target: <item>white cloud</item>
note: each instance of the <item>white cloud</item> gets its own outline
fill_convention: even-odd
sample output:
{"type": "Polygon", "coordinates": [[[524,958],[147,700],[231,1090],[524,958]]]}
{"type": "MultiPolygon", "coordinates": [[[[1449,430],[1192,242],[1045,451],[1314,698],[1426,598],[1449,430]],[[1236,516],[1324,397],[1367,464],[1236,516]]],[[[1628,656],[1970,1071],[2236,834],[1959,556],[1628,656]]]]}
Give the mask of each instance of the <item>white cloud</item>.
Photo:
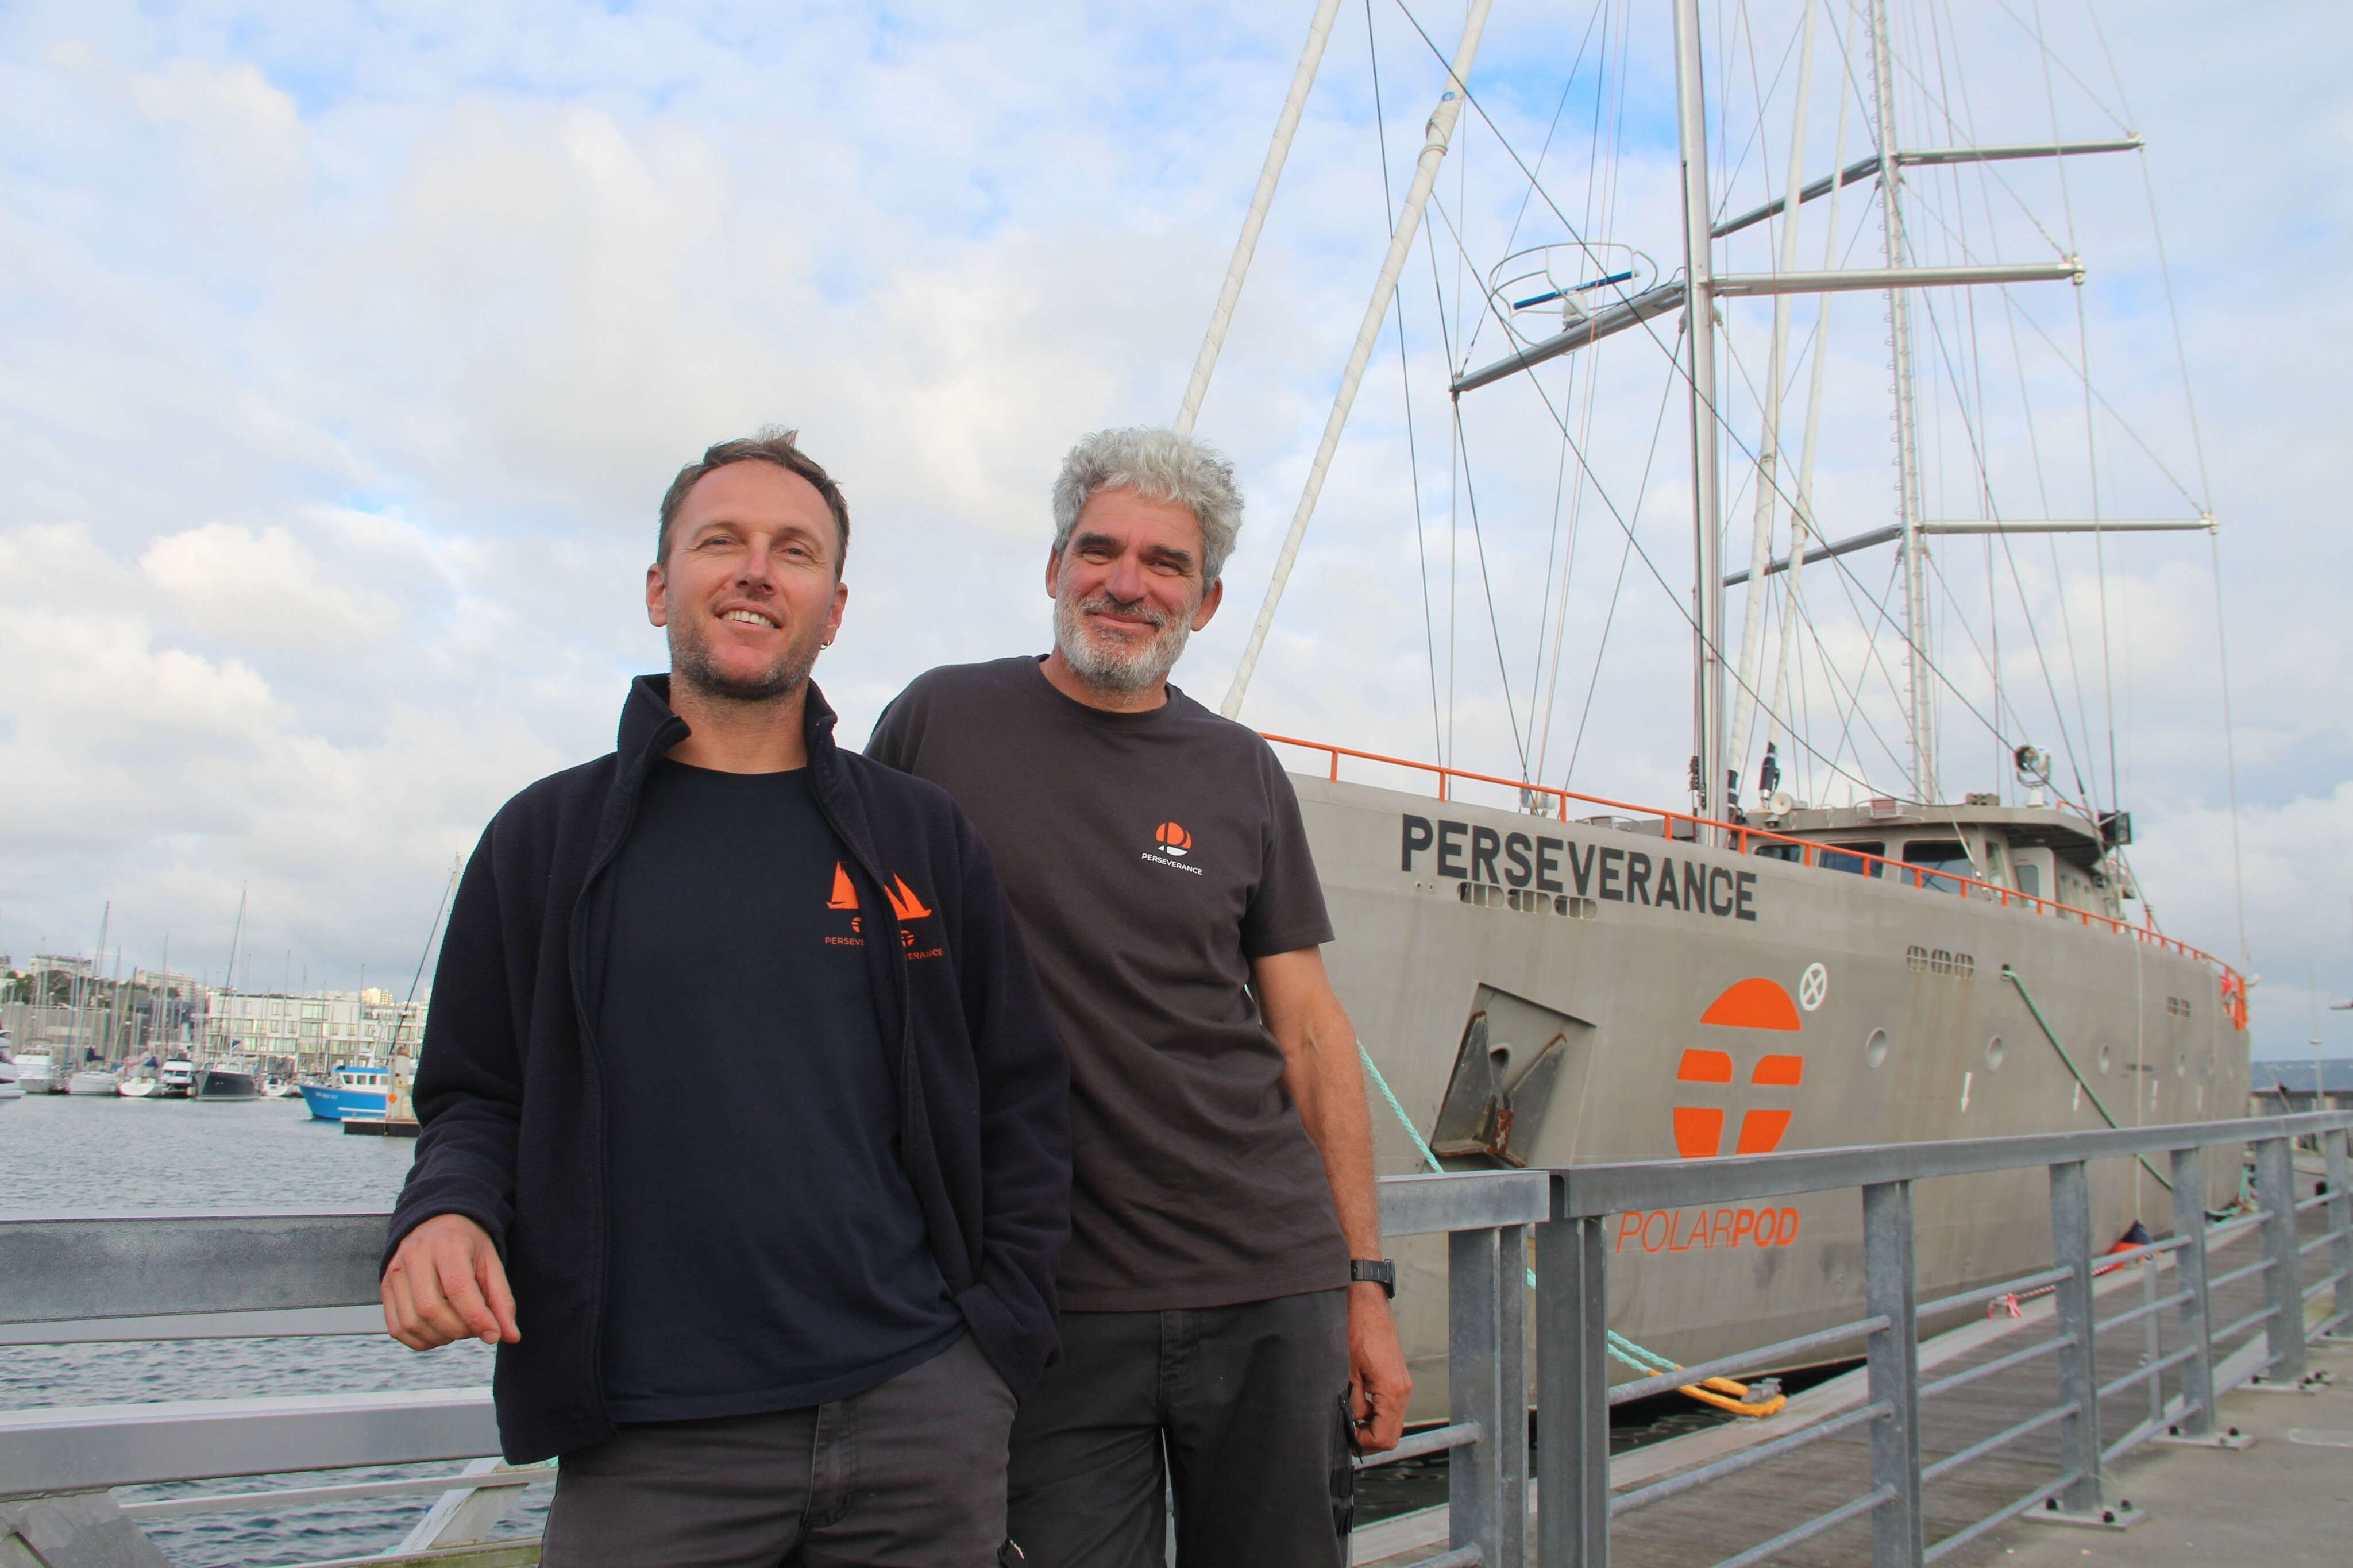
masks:
{"type": "Polygon", "coordinates": [[[140,555],[140,570],[199,631],[231,641],[306,647],[314,654],[337,658],[353,645],[383,637],[395,625],[395,608],[382,595],[326,581],[315,558],[282,527],[256,531],[220,521],[160,538],[140,555]]]}
{"type": "MultiPolygon", "coordinates": [[[[1294,57],[1304,14],[1214,4],[1153,15],[1070,6],[583,11],[554,4],[407,16],[297,6],[26,5],[0,17],[0,132],[19,153],[1,174],[0,664],[0,950],[76,930],[111,896],[130,930],[225,945],[237,885],[250,878],[260,948],[310,952],[314,978],[410,962],[448,861],[507,792],[607,744],[624,675],[662,659],[637,601],[656,497],[702,443],[776,419],[796,424],[848,486],[857,524],[846,635],[821,671],[853,737],[917,668],[1044,645],[1044,488],[1074,434],[1173,410],[1294,57]]],[[[2344,943],[2262,910],[2297,905],[2277,867],[2353,886],[2353,849],[2324,826],[2353,769],[2353,667],[2331,519],[2353,476],[2332,424],[2352,373],[2319,346],[2347,335],[2348,176],[2334,156],[2353,97],[2327,68],[2345,18],[2316,3],[2221,37],[2189,5],[2159,6],[2111,37],[2151,152],[2222,532],[2254,943],[2274,981],[2309,956],[2353,990],[2344,943]]],[[[1549,731],[1546,773],[1621,799],[1677,799],[1685,759],[1687,526],[1680,408],[1670,405],[1605,647],[1624,533],[1589,487],[1576,506],[1576,564],[1551,716],[1530,715],[1541,591],[1567,536],[1553,528],[1557,435],[1523,385],[1465,400],[1481,534],[1446,532],[1466,469],[1451,455],[1430,258],[1418,251],[1405,282],[1419,467],[1408,460],[1394,336],[1385,331],[1245,715],[1268,727],[1423,757],[1433,745],[1428,636],[1463,765],[1516,773],[1513,729],[1549,731]],[[1426,615],[1412,506],[1418,480],[1435,596],[1426,615]]],[[[1386,237],[1361,27],[1335,36],[1201,425],[1239,459],[1252,504],[1225,609],[1178,675],[1215,701],[1247,634],[1386,237]]],[[[2177,931],[2232,949],[2211,585],[2201,541],[2113,546],[2105,602],[2121,679],[2119,784],[2142,825],[2141,874],[2177,931]]],[[[2043,170],[2006,165],[2021,194],[2076,218],[2094,372],[2176,475],[2194,475],[2137,171],[2118,160],[2071,173],[2066,205],[2043,170]]],[[[2106,774],[2091,552],[2031,555],[2001,650],[2004,693],[2047,745],[2063,713],[2084,767],[2106,774]],[[2033,616],[2058,703],[2022,627],[2033,616]]],[[[1676,256],[1662,37],[1636,35],[1620,187],[1586,189],[1587,127],[1564,120],[1546,168],[1552,194],[1599,235],[1676,256]]],[[[1820,507],[1841,534],[1882,521],[1889,496],[1876,300],[1838,304],[1820,507]]],[[[1499,9],[1474,85],[1522,149],[1544,142],[1578,21],[1499,9]]],[[[1629,511],[1653,447],[1663,356],[1632,333],[1593,357],[1602,393],[1585,447],[1611,500],[1629,511]]],[[[1525,189],[1474,113],[1440,185],[1445,222],[1498,257],[1525,189]]],[[[1401,186],[1438,75],[1419,39],[1378,9],[1392,180],[1401,186]]],[[[2049,122],[2040,82],[1979,72],[1964,131],[2028,141],[2049,122]]],[[[2079,390],[2042,349],[2025,365],[2046,449],[2082,442],[2079,390]]],[[[2181,504],[2104,424],[2109,510],[2181,504]]],[[[1892,742],[1893,694],[1852,622],[1823,627],[1892,742]]],[[[1983,788],[1994,746],[1947,700],[1950,782],[1983,788]]],[[[2038,450],[2021,422],[1989,429],[1996,484],[2031,492],[2038,450]]],[[[1968,701],[1989,708],[1992,682],[1957,626],[1938,652],[1968,701]]],[[[1963,505],[1968,465],[1949,447],[1932,464],[1938,504],[1963,505]]],[[[1937,553],[1957,596],[1984,594],[1974,553],[1937,553]]],[[[2062,81],[2068,133],[2098,133],[2096,106],[2062,81]]],[[[1860,732],[1840,763],[1884,777],[1888,752],[1860,732]]],[[[2072,299],[2060,285],[2042,322],[2072,345],[2072,299]]],[[[1746,156],[1747,178],[1787,154],[1777,130],[1746,156]]],[[[1960,16],[1957,51],[2011,24],[1960,16]]],[[[2054,511],[2085,501],[2047,459],[2054,511]]],[[[1808,694],[1827,752],[1836,692],[1808,694]]],[[[1756,315],[1732,312],[1736,342],[1756,362],[1756,315]]],[[[2005,256],[2044,243],[2002,216],[2005,256]]],[[[1842,604],[1839,577],[1817,568],[1808,592],[1842,604]]],[[[1515,244],[1558,235],[1539,205],[1515,244]]],[[[1852,557],[1874,593],[1886,559],[1852,557]]]]}

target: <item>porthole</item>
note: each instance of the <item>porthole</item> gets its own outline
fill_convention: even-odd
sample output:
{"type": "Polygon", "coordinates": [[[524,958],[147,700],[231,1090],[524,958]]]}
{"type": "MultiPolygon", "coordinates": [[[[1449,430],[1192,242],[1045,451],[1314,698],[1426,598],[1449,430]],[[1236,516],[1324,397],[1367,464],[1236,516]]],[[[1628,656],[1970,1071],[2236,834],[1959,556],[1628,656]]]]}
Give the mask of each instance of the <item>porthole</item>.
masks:
{"type": "Polygon", "coordinates": [[[1990,1072],[2000,1070],[2005,1056],[2005,1045],[2001,1037],[1994,1036],[1988,1041],[1985,1051],[1986,1068],[1990,1072]]]}
{"type": "Polygon", "coordinates": [[[2100,1049],[2097,1059],[2097,1071],[2105,1077],[2110,1073],[2113,1060],[2113,1052],[2110,1047],[2104,1045],[2100,1049]]]}
{"type": "Polygon", "coordinates": [[[1883,1063],[1889,1048],[1889,1037],[1884,1028],[1874,1028],[1866,1040],[1863,1053],[1867,1066],[1876,1068],[1883,1063]]]}

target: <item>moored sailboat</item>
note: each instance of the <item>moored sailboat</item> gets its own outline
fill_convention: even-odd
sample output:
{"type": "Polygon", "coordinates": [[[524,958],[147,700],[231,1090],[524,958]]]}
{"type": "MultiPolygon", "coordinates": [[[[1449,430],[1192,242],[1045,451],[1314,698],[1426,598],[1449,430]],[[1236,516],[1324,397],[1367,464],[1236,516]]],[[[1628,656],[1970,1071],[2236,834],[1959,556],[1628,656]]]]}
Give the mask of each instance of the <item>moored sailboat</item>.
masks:
{"type": "MultiPolygon", "coordinates": [[[[1708,170],[1713,124],[1698,5],[1673,6],[1683,268],[1664,281],[1642,251],[1577,234],[1473,271],[1514,347],[1482,366],[1448,348],[1459,461],[1463,398],[1626,336],[1663,374],[1689,425],[1693,580],[1682,613],[1694,645],[1692,793],[1676,807],[1642,809],[1501,768],[1486,772],[1282,736],[1338,936],[1325,955],[1389,1110],[1376,1131],[1384,1169],[1552,1166],[2185,1121],[2240,1113],[2247,1083],[2246,983],[2232,966],[2158,931],[2129,868],[2130,816],[2078,784],[2071,799],[1997,683],[1988,723],[2013,776],[1954,796],[1940,778],[1937,700],[1982,717],[1936,650],[1932,541],[2043,534],[2211,531],[2211,514],[2078,521],[2027,515],[1989,458],[1983,380],[1962,374],[1977,516],[1933,517],[1913,332],[1916,295],[2081,284],[2085,265],[2071,252],[2004,261],[1967,247],[1934,259],[1906,214],[1905,169],[1966,168],[2137,151],[2138,135],[1907,145],[1889,7],[1798,6],[1789,53],[1800,60],[1787,183],[1768,178],[1764,206],[1736,217],[1708,170]],[[1814,483],[1828,312],[1818,313],[1802,456],[1783,452],[1778,424],[1794,363],[1788,300],[1861,290],[1883,295],[1896,450],[1894,516],[1827,543],[1814,483]],[[1812,745],[1792,692],[1820,637],[1799,587],[1807,567],[1833,560],[1840,591],[1856,596],[1849,556],[1890,542],[1901,549],[1882,619],[1901,631],[1895,660],[1870,648],[1902,726],[1894,779],[1866,780],[1846,743],[1812,745]],[[1738,426],[1724,363],[1744,300],[1771,302],[1757,426],[1738,426]],[[1845,26],[1833,51],[1838,152],[1830,177],[1808,178],[1804,128],[1818,36],[1845,26]],[[1725,447],[1747,457],[1757,537],[1746,571],[1725,570],[1725,447]],[[1884,266],[1846,264],[1837,193],[1869,183],[1884,266]],[[1755,273],[1722,266],[1736,236],[1778,220],[1777,255],[1755,273]],[[1808,802],[1779,787],[1782,746],[1824,786],[1844,786],[1847,804],[1808,802]],[[1828,196],[1824,268],[1797,266],[1802,209],[1828,196]],[[1856,105],[1875,150],[1852,161],[1845,143],[1856,105]],[[1739,787],[1763,744],[1750,811],[1739,787]],[[1746,600],[1736,641],[1725,594],[1746,600]]],[[[1842,1194],[1752,1210],[1622,1215],[1613,1233],[1617,1327],[1656,1352],[1687,1364],[1851,1318],[1862,1289],[1859,1214],[1842,1194]]],[[[1463,110],[1490,5],[1473,0],[1305,487],[1224,709],[1236,717],[1463,110]]],[[[2030,1268],[2047,1242],[2012,1220],[2042,1202],[2016,1177],[1947,1183],[1917,1196],[1919,1289],[1943,1297],[2030,1268]]],[[[1322,6],[1177,423],[1197,416],[1335,8],[1322,6]]],[[[1443,1254],[1433,1243],[1401,1260],[1424,1285],[1401,1294],[1421,1414],[1443,1410],[1443,1254]]],[[[2113,1235],[2171,1211],[2153,1173],[2120,1167],[2095,1174],[2094,1223],[2113,1235]]],[[[1572,437],[1576,396],[1594,397],[1592,379],[1542,390],[1564,447],[1623,527],[1641,500],[1613,500],[1572,437]]],[[[1850,728],[1865,705],[1859,675],[1832,704],[1850,728]]],[[[1946,315],[1920,307],[1942,355],[1955,354],[1946,315]]],[[[2237,1173],[2211,1170],[2209,1203],[2233,1197],[2237,1173]]]]}

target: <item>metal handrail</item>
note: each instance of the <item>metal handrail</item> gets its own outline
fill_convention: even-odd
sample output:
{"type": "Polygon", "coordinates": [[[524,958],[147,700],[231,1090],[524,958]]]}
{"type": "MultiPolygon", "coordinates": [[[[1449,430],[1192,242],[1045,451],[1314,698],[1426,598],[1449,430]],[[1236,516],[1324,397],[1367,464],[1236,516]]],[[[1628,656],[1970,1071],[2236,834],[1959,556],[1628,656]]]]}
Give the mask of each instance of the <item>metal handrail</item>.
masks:
{"type": "MultiPolygon", "coordinates": [[[[1388,1456],[1450,1455],[1448,1546],[1422,1564],[1525,1562],[1532,1502],[1522,1373],[1534,1338],[1540,1404],[1563,1438],[1538,1450],[1543,1508],[1534,1513],[1541,1568],[1607,1568],[1609,1521],[1850,1431],[1868,1430],[1873,1467],[1868,1489],[1727,1561],[1751,1563],[1852,1518],[1872,1517],[1876,1568],[1916,1568],[2045,1499],[2077,1515],[2100,1508],[2102,1461],[2170,1426],[2193,1438],[2211,1432],[2217,1395],[2254,1373],[2286,1385],[2304,1377],[2306,1339],[2353,1317],[2353,1110],[2169,1126],[1676,1162],[1385,1178],[1380,1188],[1385,1234],[1447,1236],[1450,1420],[1388,1456]],[[1608,1355],[1610,1220],[1621,1212],[1860,1188],[1864,1292],[1861,1318],[1612,1387],[1608,1355]],[[1613,1497],[1607,1458],[1609,1407],[1651,1389],[1787,1360],[1861,1340],[1868,1384],[1858,1405],[1613,1497]],[[1913,1289],[1911,1187],[1915,1180],[2041,1165],[2051,1173],[2053,1265],[1923,1306],[1913,1289]],[[2051,1339],[1936,1380],[1921,1380],[1915,1338],[1924,1316],[2043,1282],[2052,1287],[2055,1323],[2051,1339]],[[2054,1480],[1930,1545],[1924,1539],[1921,1487],[2026,1434],[2057,1426],[2062,1457],[2054,1480]],[[2057,1402],[1954,1456],[1921,1462],[1920,1410],[1927,1399],[2044,1355],[2056,1355],[2057,1402]],[[2093,1251],[2088,1161],[2170,1156],[2175,1234],[2113,1255],[2093,1251]],[[2203,1206],[2206,1148],[2253,1145],[2262,1212],[2210,1226],[2203,1206]],[[2094,1373],[2096,1336],[2137,1323],[2149,1338],[2139,1368],[2103,1384],[2094,1373]],[[2295,1196],[2291,1141],[2309,1135],[2324,1144],[2330,1201],[2317,1205],[2295,1196]],[[2141,1384],[2149,1389],[2149,1416],[2103,1447],[2099,1405],[2141,1384]],[[2214,1289],[2260,1278],[2265,1304],[2217,1331],[2207,1315],[2214,1289]],[[2093,1303],[2133,1263],[2141,1265],[2145,1301],[2103,1321],[2093,1303]],[[2209,1258],[2224,1238],[2253,1229],[2264,1256],[2210,1279],[2209,1258]],[[2333,1288],[2335,1310],[2311,1330],[2305,1303],[2333,1288]],[[2327,1209],[2319,1241],[2296,1237],[2297,1216],[2327,1209]],[[2331,1247],[2327,1274],[2306,1280],[2302,1258],[2331,1247]],[[2216,1347],[2252,1329],[2262,1334],[2219,1363],[2216,1347]],[[1522,1283],[1533,1232],[1539,1289],[1522,1283]],[[2158,1268],[2176,1269],[2172,1289],[2158,1295],[2158,1268]],[[2158,1336],[2168,1321],[2179,1326],[2171,1350],[2158,1336]]],[[[477,1538],[536,1476],[491,1468],[497,1440],[488,1389],[464,1389],[0,1413],[0,1492],[80,1491],[93,1513],[135,1529],[137,1518],[404,1489],[442,1491],[417,1550],[477,1538]],[[475,1460],[461,1477],[161,1500],[117,1509],[97,1489],[155,1480],[274,1474],[453,1458],[475,1460]]],[[[372,1298],[385,1216],[347,1215],[0,1219],[0,1323],[20,1332],[73,1324],[60,1307],[136,1309],[107,1323],[168,1324],[355,1310],[372,1298]]]]}
{"type": "Polygon", "coordinates": [[[2055,1133],[1848,1147],[1708,1159],[1652,1161],[1567,1167],[1553,1173],[1559,1185],[1559,1217],[1596,1217],[1638,1210],[1689,1206],[2090,1160],[2133,1156],[2231,1142],[2247,1143],[2306,1136],[2353,1127],[2353,1110],[2055,1133]]]}
{"type": "MultiPolygon", "coordinates": [[[[61,1542],[85,1532],[138,1531],[140,1521],[416,1493],[439,1497],[394,1556],[477,1542],[530,1487],[554,1480],[552,1468],[501,1467],[491,1390],[474,1388],[182,1401],[0,1412],[0,1495],[15,1510],[47,1510],[40,1528],[61,1542]],[[470,1460],[464,1473],[114,1502],[110,1489],[158,1482],[298,1474],[447,1460],[470,1460]]],[[[371,1211],[317,1214],[37,1215],[0,1218],[0,1336],[28,1343],[247,1332],[258,1338],[311,1331],[322,1321],[383,1332],[375,1291],[389,1215],[371,1211]]],[[[1449,1373],[1455,1414],[1445,1427],[1416,1434],[1370,1464],[1449,1452],[1453,1542],[1419,1568],[1525,1560],[1528,1437],[1522,1374],[1527,1353],[1524,1275],[1528,1227],[1551,1214],[1551,1178],[1540,1171],[1388,1177],[1379,1191],[1386,1236],[1447,1235],[1450,1313],[1471,1328],[1456,1336],[1449,1373]]]]}
{"type": "Polygon", "coordinates": [[[1752,1563],[1848,1519],[1872,1517],[1873,1568],[1921,1568],[2018,1514],[2048,1504],[2036,1518],[2098,1519],[2104,1462],[2161,1432],[2203,1441],[2213,1432],[2218,1394],[2253,1376],[2287,1385],[2304,1377],[2306,1337],[2353,1319],[2353,1111],[2145,1128],[1556,1169],[1553,1219],[1538,1228],[1538,1405],[1569,1434],[1537,1449],[1540,1568],[1608,1568],[1611,1519],[1789,1453],[1836,1430],[1871,1429],[1869,1489],[1716,1565],[1752,1563]],[[1610,1388],[1607,1354],[1611,1259],[1607,1228],[1616,1215],[1854,1189],[1862,1195],[1864,1320],[1610,1388]],[[1612,1495],[1605,1437],[1590,1412],[1659,1384],[1773,1363],[1774,1354],[1861,1334],[1868,1358],[1863,1405],[1620,1495],[1612,1495]],[[2039,1166],[2050,1173],[2052,1266],[1922,1304],[1915,1300],[1910,1193],[1915,1181],[2039,1166]],[[1912,1326],[1935,1314],[2046,1283],[2055,1299],[2053,1336],[1924,1384],[1912,1326]],[[2057,1426],[2061,1457],[2054,1479],[1930,1543],[1920,1489],[2033,1433],[2057,1426]],[[2053,1355],[2057,1401],[1952,1454],[1923,1464],[1919,1411],[1926,1399],[2053,1355]],[[2109,1254],[2094,1251],[2089,1162],[2169,1155],[2174,1235],[2109,1254]],[[2253,1145],[2263,1209],[2249,1221],[2210,1225],[2204,1208],[2206,1149],[2253,1145]],[[2297,1199],[2288,1149],[2303,1136],[2323,1142],[2329,1164],[2327,1203],[2297,1199]],[[2212,1289],[2261,1278],[2265,1305],[2216,1332],[2207,1312],[2212,1289]],[[2146,1347],[2137,1367],[2103,1382],[2096,1371],[2098,1336],[2137,1325],[2146,1347]],[[2102,1444],[2100,1404],[2146,1385],[2149,1412],[2114,1443],[2102,1444]],[[2260,1234],[2263,1258],[2209,1279],[2209,1256],[2219,1244],[2251,1229],[2260,1234]],[[2102,1319],[2094,1300],[2137,1264],[2146,1300],[2102,1319]],[[2295,1236],[2297,1215],[2326,1206],[2328,1230],[2314,1241],[2295,1236]],[[2302,1258],[2332,1247],[2332,1271],[2313,1281],[2299,1279],[2302,1258]],[[2335,1288],[2336,1313],[2308,1328],[2306,1300],[2335,1288]],[[2263,1335],[2218,1363],[2217,1345],[2256,1328],[2263,1335]],[[2175,1269],[2173,1289],[2158,1293],[2158,1268],[2175,1269]],[[2177,1344],[2163,1345],[2166,1324],[2176,1324],[2177,1344]]]}
{"type": "Polygon", "coordinates": [[[2005,908],[2016,902],[2039,914],[2073,917],[2087,927],[2100,925],[2213,967],[2223,977],[2236,1021],[2244,990],[2234,966],[2201,950],[2145,926],[1964,875],[1928,868],[1872,854],[1683,812],[1640,805],[1539,784],[1374,752],[1323,742],[1261,732],[1263,741],[1325,753],[1330,758],[1328,781],[1339,783],[1339,761],[1343,756],[1437,775],[1439,801],[1449,803],[1448,782],[1460,780],[1518,790],[1525,796],[1551,797],[1557,802],[1556,819],[1567,824],[1569,801],[1660,818],[1662,838],[1672,839],[1674,825],[1714,829],[1731,837],[1735,853],[1748,855],[1750,842],[1786,844],[1799,848],[1799,863],[1813,868],[1820,853],[1870,865],[1872,877],[1931,890],[1928,884],[1948,882],[1961,889],[1976,889],[2005,908]]]}

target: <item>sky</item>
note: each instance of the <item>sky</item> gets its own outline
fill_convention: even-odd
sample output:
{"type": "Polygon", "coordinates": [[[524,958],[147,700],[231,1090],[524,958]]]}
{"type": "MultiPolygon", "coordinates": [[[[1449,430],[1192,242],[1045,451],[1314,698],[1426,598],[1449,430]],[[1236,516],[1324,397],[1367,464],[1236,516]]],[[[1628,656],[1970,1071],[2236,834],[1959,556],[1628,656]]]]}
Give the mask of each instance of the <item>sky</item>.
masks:
{"type": "MultiPolygon", "coordinates": [[[[219,978],[243,899],[243,980],[315,987],[410,984],[453,863],[517,788],[607,748],[628,677],[666,663],[640,603],[656,502],[672,473],[711,440],[786,423],[845,485],[855,521],[847,625],[817,673],[854,742],[904,680],[931,665],[1046,648],[1047,489],[1077,434],[1173,416],[1304,34],[1311,5],[51,5],[0,7],[0,952],[109,950],[219,978]]],[[[1905,5],[1908,128],[1919,138],[2145,135],[2147,153],[2010,171],[1992,201],[1920,175],[1921,254],[2082,255],[2087,284],[1978,318],[1948,300],[1920,307],[1931,513],[2039,515],[2216,515],[2220,533],[2035,546],[2013,572],[1959,544],[1936,554],[1943,789],[2014,789],[2003,748],[2022,738],[2061,753],[2060,781],[2135,815],[2134,874],[2166,931],[2232,960],[2253,964],[2257,1055],[2308,1054],[2315,1003],[2353,999],[2353,632],[2343,611],[2350,246],[2353,17],[2331,4],[2253,5],[2219,30],[2207,7],[2045,3],[2051,68],[2008,0],[1934,25],[1905,5]],[[1962,421],[1984,389],[1948,370],[1963,334],[1996,335],[2027,414],[1962,421]],[[2106,403],[2086,421],[2067,355],[2088,359],[2106,403]]],[[[1460,445],[1448,428],[1446,369],[1502,352],[1483,286],[1510,250],[1580,237],[1659,278],[1680,266],[1671,58],[1653,6],[1496,6],[1430,221],[1366,378],[1241,717],[1263,730],[1679,806],[1689,745],[1689,452],[1662,369],[1674,329],[1465,400],[1460,445]],[[1573,408],[1584,475],[1535,393],[1573,408]]],[[[1212,704],[1224,693],[1303,485],[1431,109],[1461,3],[1348,0],[1331,44],[1198,430],[1235,458],[1250,506],[1225,605],[1175,676],[1212,704]]],[[[1867,605],[1892,565],[1885,550],[1810,573],[1823,673],[1843,658],[1862,693],[1841,744],[1835,692],[1812,691],[1797,781],[1816,799],[1902,784],[1902,738],[1867,605]]],[[[1878,299],[1843,295],[1829,318],[1817,511],[1840,536],[1884,522],[1894,495],[1878,299]]],[[[1720,121],[1763,123],[1716,149],[1718,211],[1763,199],[1789,155],[1796,3],[1704,8],[1720,121]]],[[[1767,305],[1727,301],[1727,560],[1746,562],[1767,305]]],[[[1874,264],[1871,186],[1799,224],[1799,248],[1874,264]]],[[[1839,81],[1820,64],[1805,163],[1830,166],[1839,81]]],[[[1724,265],[1764,270],[1778,228],[1727,243],[1724,265]]],[[[2353,1014],[2320,1011],[2324,1051],[2353,1056],[2353,1014]]]]}

